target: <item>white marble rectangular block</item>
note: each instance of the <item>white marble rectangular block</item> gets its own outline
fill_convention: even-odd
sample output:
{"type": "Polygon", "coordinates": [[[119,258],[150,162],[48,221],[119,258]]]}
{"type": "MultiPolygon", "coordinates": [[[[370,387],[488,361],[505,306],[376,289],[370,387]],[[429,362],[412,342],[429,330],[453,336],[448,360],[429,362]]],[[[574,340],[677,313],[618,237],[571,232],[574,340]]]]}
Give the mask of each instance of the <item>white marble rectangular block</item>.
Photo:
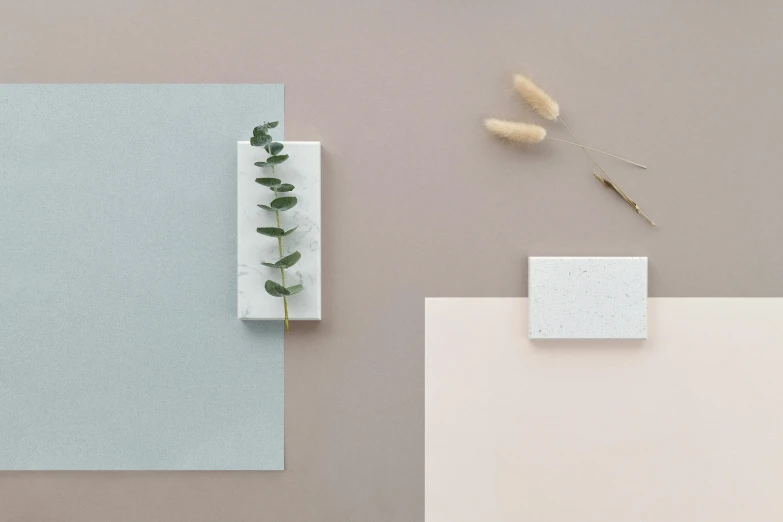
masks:
{"type": "MultiPolygon", "coordinates": [[[[283,239],[285,256],[299,250],[301,258],[298,263],[286,271],[286,287],[303,284],[304,290],[288,298],[289,320],[321,320],[321,175],[320,142],[281,141],[285,148],[282,153],[290,155],[288,160],[275,167],[274,177],[296,186],[293,192],[283,194],[297,197],[298,203],[294,208],[280,213],[280,227],[286,230],[298,226],[297,230],[283,239]]],[[[260,227],[277,227],[275,213],[258,208],[259,204],[269,205],[275,195],[270,189],[254,181],[258,177],[272,177],[272,169],[257,167],[253,163],[266,160],[268,154],[263,147],[255,147],[246,142],[238,142],[237,156],[238,174],[238,318],[246,320],[282,320],[284,316],[283,298],[270,296],[263,286],[268,279],[281,283],[280,270],[263,266],[262,262],[276,262],[280,257],[277,239],[259,234],[256,229],[260,227]]]]}
{"type": "Polygon", "coordinates": [[[647,339],[647,271],[648,261],[646,257],[529,257],[529,339],[647,339]]]}

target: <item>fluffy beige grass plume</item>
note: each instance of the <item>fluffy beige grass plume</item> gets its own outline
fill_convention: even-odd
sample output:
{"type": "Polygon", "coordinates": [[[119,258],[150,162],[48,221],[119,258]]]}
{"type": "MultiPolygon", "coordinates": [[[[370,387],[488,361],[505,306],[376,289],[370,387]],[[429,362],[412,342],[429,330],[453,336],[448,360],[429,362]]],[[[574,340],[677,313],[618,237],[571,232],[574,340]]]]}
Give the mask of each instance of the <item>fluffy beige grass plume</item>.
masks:
{"type": "Polygon", "coordinates": [[[527,105],[544,118],[554,121],[558,118],[560,112],[558,103],[555,101],[528,78],[517,73],[513,78],[514,88],[527,105]]]}
{"type": "Polygon", "coordinates": [[[531,124],[508,121],[494,118],[489,118],[484,121],[485,126],[490,133],[501,138],[518,143],[535,144],[539,143],[545,139],[546,135],[546,130],[542,127],[537,125],[531,124]]]}

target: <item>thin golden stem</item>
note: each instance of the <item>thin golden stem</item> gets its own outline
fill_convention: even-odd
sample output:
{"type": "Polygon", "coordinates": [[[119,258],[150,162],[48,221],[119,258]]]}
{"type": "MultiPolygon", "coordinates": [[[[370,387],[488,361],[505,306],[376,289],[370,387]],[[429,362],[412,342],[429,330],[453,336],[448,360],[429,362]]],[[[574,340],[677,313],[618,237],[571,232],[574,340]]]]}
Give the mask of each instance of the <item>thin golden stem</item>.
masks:
{"type": "Polygon", "coordinates": [[[577,143],[579,147],[583,150],[598,167],[604,175],[603,178],[594,173],[595,176],[606,185],[610,187],[614,190],[635,210],[649,222],[653,226],[657,226],[639,207],[611,178],[605,170],[581,143],[571,130],[563,119],[559,117],[558,120],[560,121],[577,143]]]}
{"type": "Polygon", "coordinates": [[[652,226],[656,226],[656,223],[651,220],[642,210],[635,201],[631,199],[621,190],[616,185],[613,181],[604,178],[597,174],[598,173],[593,172],[593,174],[600,182],[604,183],[607,187],[611,188],[621,196],[635,211],[646,219],[652,226]]]}
{"type": "Polygon", "coordinates": [[[603,154],[612,157],[639,167],[643,169],[647,169],[647,167],[643,165],[613,154],[597,149],[589,147],[568,141],[551,137],[547,137],[547,139],[563,143],[569,144],[603,154]]]}

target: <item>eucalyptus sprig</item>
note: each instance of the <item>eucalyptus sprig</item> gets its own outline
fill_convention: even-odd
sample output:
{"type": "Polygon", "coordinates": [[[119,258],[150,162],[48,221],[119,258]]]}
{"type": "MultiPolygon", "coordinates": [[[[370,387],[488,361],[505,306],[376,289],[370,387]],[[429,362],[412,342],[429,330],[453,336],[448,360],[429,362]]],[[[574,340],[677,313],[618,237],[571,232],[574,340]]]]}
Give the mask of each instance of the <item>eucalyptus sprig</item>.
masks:
{"type": "Polygon", "coordinates": [[[250,145],[263,147],[269,155],[266,161],[253,163],[260,168],[271,168],[271,177],[257,177],[256,182],[270,189],[274,194],[274,199],[267,205],[260,204],[256,205],[266,211],[275,212],[277,227],[257,227],[257,233],[270,237],[277,238],[279,250],[279,260],[272,262],[261,262],[265,266],[280,270],[282,285],[269,279],[265,283],[265,289],[267,293],[275,297],[282,297],[284,306],[285,331],[289,333],[289,324],[287,298],[302,291],[304,286],[300,284],[286,287],[285,276],[285,270],[294,266],[301,258],[301,253],[297,251],[284,256],[283,238],[293,233],[299,227],[295,226],[288,230],[282,229],[281,224],[280,213],[292,209],[297,203],[297,197],[289,195],[280,196],[280,193],[291,193],[295,188],[293,184],[285,183],[275,177],[275,166],[281,164],[287,160],[289,156],[281,153],[284,147],[282,143],[273,141],[267,130],[277,127],[278,122],[267,122],[253,129],[253,135],[250,140],[250,145]]]}

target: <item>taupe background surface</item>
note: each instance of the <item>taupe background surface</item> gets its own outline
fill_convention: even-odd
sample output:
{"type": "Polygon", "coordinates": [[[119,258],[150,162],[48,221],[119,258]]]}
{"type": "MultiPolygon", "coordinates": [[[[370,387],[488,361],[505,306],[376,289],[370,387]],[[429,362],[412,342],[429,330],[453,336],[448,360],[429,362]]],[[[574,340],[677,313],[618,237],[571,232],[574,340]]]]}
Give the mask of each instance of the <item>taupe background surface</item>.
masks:
{"type": "Polygon", "coordinates": [[[7,520],[284,520],[288,521],[423,520],[424,296],[525,296],[526,255],[649,255],[652,296],[781,296],[781,148],[779,88],[783,7],[771,0],[750,3],[678,2],[487,2],[463,5],[442,0],[383,2],[141,1],[3,2],[0,20],[0,74],[6,82],[127,82],[284,83],[286,87],[286,138],[324,142],[324,322],[295,325],[286,342],[286,472],[276,473],[1,473],[0,514],[7,520]],[[590,162],[580,150],[550,143],[527,152],[490,140],[480,126],[485,115],[533,119],[508,91],[513,71],[527,72],[560,101],[564,118],[584,142],[650,164],[646,172],[609,161],[603,164],[661,226],[654,230],[592,179],[590,162]]]}

